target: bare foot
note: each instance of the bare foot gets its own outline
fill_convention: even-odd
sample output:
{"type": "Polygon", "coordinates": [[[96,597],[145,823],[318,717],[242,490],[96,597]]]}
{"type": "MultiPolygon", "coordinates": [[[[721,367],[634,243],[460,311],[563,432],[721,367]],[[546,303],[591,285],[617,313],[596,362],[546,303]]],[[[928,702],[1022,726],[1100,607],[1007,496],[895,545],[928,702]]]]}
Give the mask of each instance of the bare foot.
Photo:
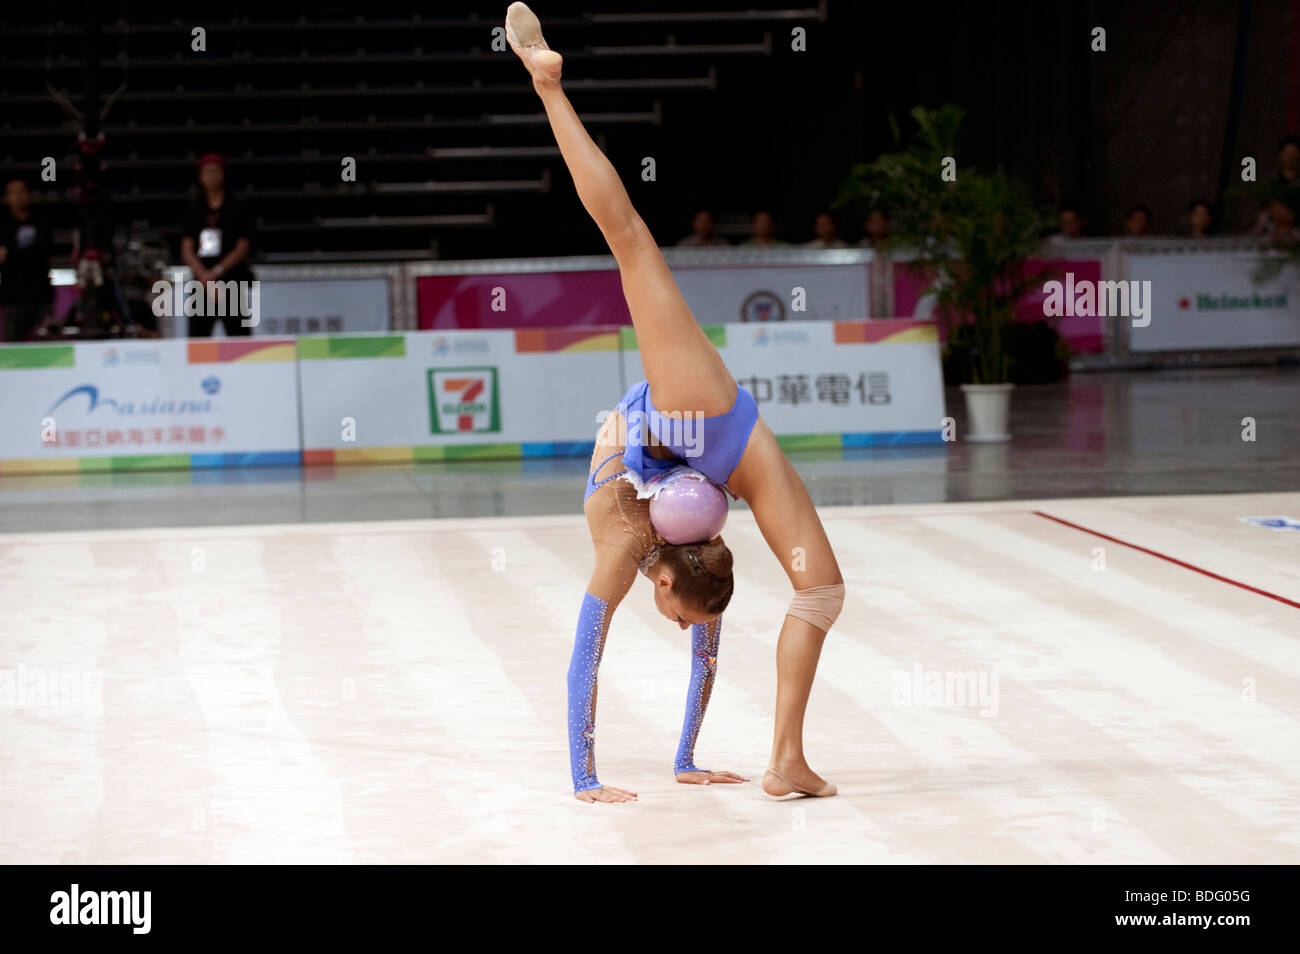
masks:
{"type": "Polygon", "coordinates": [[[797,761],[780,761],[774,760],[764,774],[762,788],[766,794],[777,797],[798,793],[804,795],[819,797],[829,797],[837,794],[837,788],[814,773],[808,766],[806,762],[801,759],[797,761]]]}
{"type": "Polygon", "coordinates": [[[710,771],[700,770],[698,771],[686,771],[675,774],[676,781],[680,783],[706,785],[716,782],[730,784],[747,782],[749,779],[730,772],[722,771],[710,771]]]}
{"type": "Polygon", "coordinates": [[[527,5],[521,2],[514,2],[508,7],[505,29],[508,43],[528,69],[538,90],[559,85],[563,60],[560,54],[550,50],[543,38],[539,20],[527,5]]]}
{"type": "Polygon", "coordinates": [[[625,802],[637,800],[637,793],[610,786],[604,786],[600,788],[590,789],[575,793],[575,799],[589,803],[600,802],[625,802]]]}

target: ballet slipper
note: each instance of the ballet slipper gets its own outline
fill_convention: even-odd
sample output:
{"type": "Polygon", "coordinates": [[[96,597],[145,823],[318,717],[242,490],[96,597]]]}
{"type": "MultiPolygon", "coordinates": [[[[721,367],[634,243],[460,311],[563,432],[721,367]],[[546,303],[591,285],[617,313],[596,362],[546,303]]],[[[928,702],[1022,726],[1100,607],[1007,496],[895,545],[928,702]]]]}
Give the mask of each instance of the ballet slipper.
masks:
{"type": "Polygon", "coordinates": [[[543,37],[538,16],[524,3],[517,0],[508,7],[505,29],[507,41],[537,80],[539,69],[544,79],[558,83],[562,66],[562,57],[557,52],[551,51],[543,37]]]}
{"type": "Polygon", "coordinates": [[[803,788],[791,782],[769,765],[765,771],[772,774],[788,787],[791,791],[780,793],[775,797],[779,797],[796,792],[811,797],[830,797],[837,794],[837,788],[834,784],[827,782],[816,792],[803,788]]]}

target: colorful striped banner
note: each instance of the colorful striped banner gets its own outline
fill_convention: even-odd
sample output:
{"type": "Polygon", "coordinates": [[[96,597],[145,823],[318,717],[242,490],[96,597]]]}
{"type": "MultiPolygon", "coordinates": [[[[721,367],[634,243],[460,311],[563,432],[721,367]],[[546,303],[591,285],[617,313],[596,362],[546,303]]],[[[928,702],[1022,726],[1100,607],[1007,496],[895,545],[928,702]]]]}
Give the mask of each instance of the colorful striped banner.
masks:
{"type": "Polygon", "coordinates": [[[515,353],[529,353],[571,351],[593,352],[598,351],[617,351],[620,347],[620,335],[618,331],[605,330],[596,331],[580,328],[539,328],[535,329],[519,329],[515,331],[515,353]]]}
{"type": "MultiPolygon", "coordinates": [[[[706,336],[715,347],[721,349],[726,347],[727,341],[727,325],[700,325],[706,336]]],[[[620,350],[629,351],[639,351],[634,329],[630,327],[619,328],[619,344],[620,350]]]]}
{"type": "Polygon", "coordinates": [[[867,447],[938,445],[944,443],[941,430],[926,430],[890,432],[837,433],[777,436],[777,442],[784,451],[791,452],[818,450],[840,450],[867,447]]]}
{"type": "Polygon", "coordinates": [[[248,362],[291,362],[296,360],[295,339],[249,339],[229,340],[189,340],[187,350],[187,359],[189,364],[248,362]]]}
{"type": "Polygon", "coordinates": [[[909,342],[938,342],[937,326],[931,322],[919,322],[909,319],[891,319],[893,320],[839,321],[834,322],[834,340],[836,344],[858,344],[890,342],[894,343],[909,342]]]}
{"type": "Polygon", "coordinates": [[[71,345],[14,344],[0,346],[0,370],[12,370],[63,367],[75,367],[75,347],[71,345]]]}
{"type": "MultiPolygon", "coordinates": [[[[0,474],[109,473],[118,471],[427,462],[465,460],[517,460],[589,455],[593,440],[518,441],[520,436],[569,436],[567,432],[585,433],[586,429],[576,417],[566,429],[540,431],[530,426],[491,434],[488,442],[421,444],[420,428],[370,438],[415,440],[411,445],[296,449],[239,453],[150,453],[79,457],[19,458],[0,461],[0,474]]],[[[617,360],[619,350],[635,365],[639,357],[632,327],[517,328],[511,338],[498,331],[467,341],[463,350],[474,355],[474,367],[451,371],[476,370],[483,361],[497,373],[515,355],[539,355],[535,373],[547,388],[563,390],[565,409],[572,411],[594,385],[569,367],[578,361],[583,368],[617,360]],[[590,357],[561,358],[561,354],[599,351],[590,357]],[[566,371],[544,370],[561,365],[566,371]]],[[[431,364],[458,351],[450,337],[475,333],[433,332],[408,342],[406,334],[360,335],[313,335],[296,338],[191,340],[170,345],[173,363],[181,353],[189,365],[239,364],[364,358],[405,359],[424,366],[426,337],[436,353],[431,364]]],[[[759,370],[767,376],[779,373],[782,338],[765,334],[762,330],[799,332],[793,339],[807,348],[829,350],[829,344],[936,343],[935,323],[902,319],[834,322],[785,322],[750,326],[700,325],[710,341],[721,350],[728,346],[728,328],[733,328],[732,346],[766,356],[759,370]],[[816,326],[822,326],[812,338],[798,329],[816,326]]],[[[896,421],[902,427],[923,426],[919,430],[802,434],[778,437],[780,447],[791,452],[943,444],[941,430],[928,428],[929,414],[896,421]]],[[[101,362],[91,342],[0,346],[0,369],[70,369],[89,362],[88,373],[97,373],[101,362]],[[90,345],[91,355],[77,354],[90,345]]],[[[894,419],[810,420],[790,427],[860,425],[890,426],[894,419]]],[[[328,387],[311,383],[305,367],[298,370],[297,400],[304,405],[322,396],[311,390],[328,387]]],[[[212,385],[212,393],[236,379],[237,372],[214,370],[203,386],[212,385]]],[[[403,391],[390,389],[383,405],[403,414],[403,391]]],[[[372,369],[376,382],[393,380],[400,367],[372,369]]],[[[294,443],[286,432],[267,441],[273,446],[294,443]]],[[[283,390],[280,406],[294,399],[292,386],[283,390]]],[[[306,436],[314,444],[333,441],[331,435],[306,436]]],[[[249,368],[246,374],[283,374],[268,366],[264,371],[249,368]]],[[[216,436],[207,447],[232,446],[216,436]]],[[[526,413],[539,409],[536,402],[526,406],[513,398],[526,413]]],[[[195,437],[185,450],[203,450],[195,437]]],[[[343,366],[336,373],[350,375],[354,372],[343,366]]],[[[256,402],[242,410],[245,419],[256,402]]]]}
{"type": "Polygon", "coordinates": [[[303,464],[307,466],[349,464],[434,462],[472,459],[493,460],[506,460],[530,458],[551,458],[563,456],[589,456],[594,448],[594,441],[560,442],[489,443],[466,445],[433,445],[398,447],[339,449],[310,449],[303,452],[303,464]]]}
{"type": "Polygon", "coordinates": [[[95,457],[58,457],[31,459],[0,459],[0,475],[76,473],[100,473],[145,470],[201,469],[260,466],[299,466],[302,462],[302,455],[296,450],[275,452],[254,452],[227,454],[130,455],[95,457]]]}
{"type": "Polygon", "coordinates": [[[300,360],[316,360],[358,358],[400,358],[406,355],[404,335],[369,336],[351,335],[347,336],[329,336],[299,337],[298,342],[298,352],[300,360]]]}

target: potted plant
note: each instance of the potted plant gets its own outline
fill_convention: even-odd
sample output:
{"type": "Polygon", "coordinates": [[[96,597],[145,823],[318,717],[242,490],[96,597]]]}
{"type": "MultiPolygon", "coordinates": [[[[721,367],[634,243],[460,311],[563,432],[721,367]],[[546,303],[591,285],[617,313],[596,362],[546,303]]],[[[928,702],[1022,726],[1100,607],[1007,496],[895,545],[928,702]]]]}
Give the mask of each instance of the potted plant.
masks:
{"type": "MultiPolygon", "coordinates": [[[[912,144],[855,167],[835,200],[836,207],[863,202],[889,210],[894,228],[886,247],[905,251],[913,266],[932,276],[937,315],[944,321],[948,351],[968,349],[970,382],[961,384],[966,399],[971,441],[1004,441],[1010,438],[1007,428],[1011,366],[1007,339],[1019,298],[1046,278],[1049,272],[1028,273],[1027,259],[1039,249],[1047,222],[1023,184],[1002,172],[982,173],[955,165],[957,137],[965,112],[951,103],[933,111],[919,106],[910,112],[919,129],[912,144]]],[[[900,132],[891,117],[895,141],[902,145],[900,132]]]]}

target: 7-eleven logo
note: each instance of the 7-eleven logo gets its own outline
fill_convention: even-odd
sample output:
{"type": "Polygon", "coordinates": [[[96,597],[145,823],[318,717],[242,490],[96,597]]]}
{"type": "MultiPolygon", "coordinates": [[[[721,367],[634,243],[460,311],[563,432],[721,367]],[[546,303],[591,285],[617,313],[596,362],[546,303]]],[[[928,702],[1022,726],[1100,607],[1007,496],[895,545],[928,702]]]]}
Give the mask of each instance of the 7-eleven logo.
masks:
{"type": "Polygon", "coordinates": [[[473,368],[441,368],[428,370],[428,378],[432,433],[458,433],[495,432],[500,430],[500,415],[498,398],[497,371],[495,367],[473,368]]]}

